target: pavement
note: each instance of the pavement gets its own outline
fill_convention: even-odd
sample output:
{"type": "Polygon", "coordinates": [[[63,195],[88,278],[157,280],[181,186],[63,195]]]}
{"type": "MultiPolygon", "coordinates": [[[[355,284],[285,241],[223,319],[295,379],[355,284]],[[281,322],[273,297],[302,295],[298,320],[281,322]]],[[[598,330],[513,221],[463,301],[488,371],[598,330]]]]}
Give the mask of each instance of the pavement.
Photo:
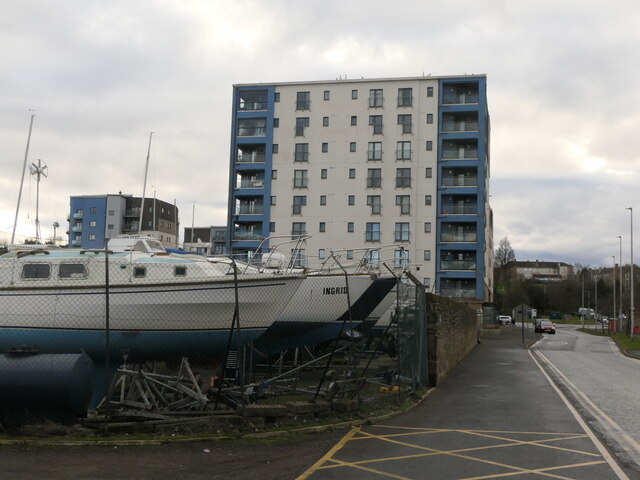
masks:
{"type": "Polygon", "coordinates": [[[422,404],[406,413],[385,422],[353,428],[318,460],[299,476],[297,480],[364,479],[425,479],[442,480],[465,479],[535,479],[550,478],[595,480],[640,478],[640,472],[624,470],[605,446],[563,396],[526,348],[540,336],[526,330],[523,344],[521,327],[504,326],[501,335],[488,336],[462,361],[422,404]]]}

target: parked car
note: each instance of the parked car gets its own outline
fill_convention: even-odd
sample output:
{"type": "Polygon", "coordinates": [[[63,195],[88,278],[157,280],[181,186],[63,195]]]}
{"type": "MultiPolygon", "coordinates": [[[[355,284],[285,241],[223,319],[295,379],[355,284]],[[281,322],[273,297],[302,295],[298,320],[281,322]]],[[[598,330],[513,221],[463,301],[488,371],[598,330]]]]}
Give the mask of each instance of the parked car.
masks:
{"type": "Polygon", "coordinates": [[[556,333],[556,329],[555,324],[547,320],[542,320],[540,323],[540,332],[543,333],[555,334],[556,333]]]}
{"type": "Polygon", "coordinates": [[[511,325],[512,321],[512,317],[507,315],[499,315],[498,318],[498,323],[501,325],[511,325]]]}
{"type": "Polygon", "coordinates": [[[541,326],[542,319],[535,319],[534,324],[534,332],[537,333],[542,333],[541,326]]]}

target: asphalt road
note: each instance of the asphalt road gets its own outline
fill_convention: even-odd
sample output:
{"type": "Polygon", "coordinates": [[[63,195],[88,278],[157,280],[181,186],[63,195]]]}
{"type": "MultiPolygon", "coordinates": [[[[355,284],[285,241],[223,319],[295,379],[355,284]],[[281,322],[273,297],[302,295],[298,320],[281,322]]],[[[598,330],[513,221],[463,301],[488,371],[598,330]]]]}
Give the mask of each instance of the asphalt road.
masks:
{"type": "Polygon", "coordinates": [[[299,476],[298,480],[379,479],[390,478],[408,480],[532,479],[553,478],[584,480],[637,479],[640,473],[631,468],[621,468],[617,461],[551,382],[549,377],[526,347],[528,343],[537,340],[539,336],[526,331],[524,346],[521,340],[522,331],[515,327],[503,327],[501,335],[487,337],[465,358],[421,405],[407,413],[386,422],[354,428],[316,462],[299,476]]]}
{"type": "Polygon", "coordinates": [[[640,360],[626,357],[622,355],[614,342],[607,337],[600,337],[577,332],[575,326],[558,325],[556,335],[545,335],[532,349],[554,379],[570,397],[580,412],[614,452],[624,463],[640,471],[640,360]]]}

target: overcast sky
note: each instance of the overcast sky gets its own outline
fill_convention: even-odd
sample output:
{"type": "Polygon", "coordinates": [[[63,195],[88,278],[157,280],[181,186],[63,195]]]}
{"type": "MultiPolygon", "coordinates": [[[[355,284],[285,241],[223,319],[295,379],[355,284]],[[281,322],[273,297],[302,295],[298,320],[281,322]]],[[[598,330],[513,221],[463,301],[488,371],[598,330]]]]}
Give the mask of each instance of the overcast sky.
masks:
{"type": "MultiPolygon", "coordinates": [[[[625,208],[636,205],[640,167],[640,90],[636,73],[640,73],[640,3],[636,0],[496,0],[314,1],[64,0],[4,1],[0,22],[0,240],[11,237],[31,110],[36,113],[28,162],[46,161],[50,176],[41,184],[40,219],[44,236],[51,235],[54,220],[66,230],[70,196],[124,192],[141,196],[149,132],[154,131],[147,191],[166,201],[177,201],[182,226],[190,226],[195,203],[195,225],[223,225],[226,220],[232,84],[236,83],[331,80],[341,76],[369,78],[486,73],[491,130],[491,198],[496,248],[500,238],[507,236],[519,260],[552,260],[608,266],[619,256],[619,235],[623,235],[623,262],[629,262],[630,214],[625,208]]],[[[35,236],[35,181],[26,177],[17,233],[35,236]]]]}

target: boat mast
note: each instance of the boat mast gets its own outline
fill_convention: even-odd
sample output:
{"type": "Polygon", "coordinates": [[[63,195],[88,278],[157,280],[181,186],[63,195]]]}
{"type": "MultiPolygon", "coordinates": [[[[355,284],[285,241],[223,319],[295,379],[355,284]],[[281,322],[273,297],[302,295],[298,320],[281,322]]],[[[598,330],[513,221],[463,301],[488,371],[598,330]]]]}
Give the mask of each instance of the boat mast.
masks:
{"type": "Polygon", "coordinates": [[[25,153],[20,185],[18,198],[16,211],[11,240],[11,244],[15,244],[15,236],[19,213],[22,192],[26,168],[31,136],[33,123],[35,115],[32,112],[30,123],[26,148],[25,153]]]}
{"type": "Polygon", "coordinates": [[[148,171],[150,155],[150,151],[153,132],[150,132],[149,138],[148,151],[146,159],[145,173],[144,177],[143,190],[141,202],[139,223],[138,234],[141,234],[144,210],[144,205],[146,189],[148,171]]]}

